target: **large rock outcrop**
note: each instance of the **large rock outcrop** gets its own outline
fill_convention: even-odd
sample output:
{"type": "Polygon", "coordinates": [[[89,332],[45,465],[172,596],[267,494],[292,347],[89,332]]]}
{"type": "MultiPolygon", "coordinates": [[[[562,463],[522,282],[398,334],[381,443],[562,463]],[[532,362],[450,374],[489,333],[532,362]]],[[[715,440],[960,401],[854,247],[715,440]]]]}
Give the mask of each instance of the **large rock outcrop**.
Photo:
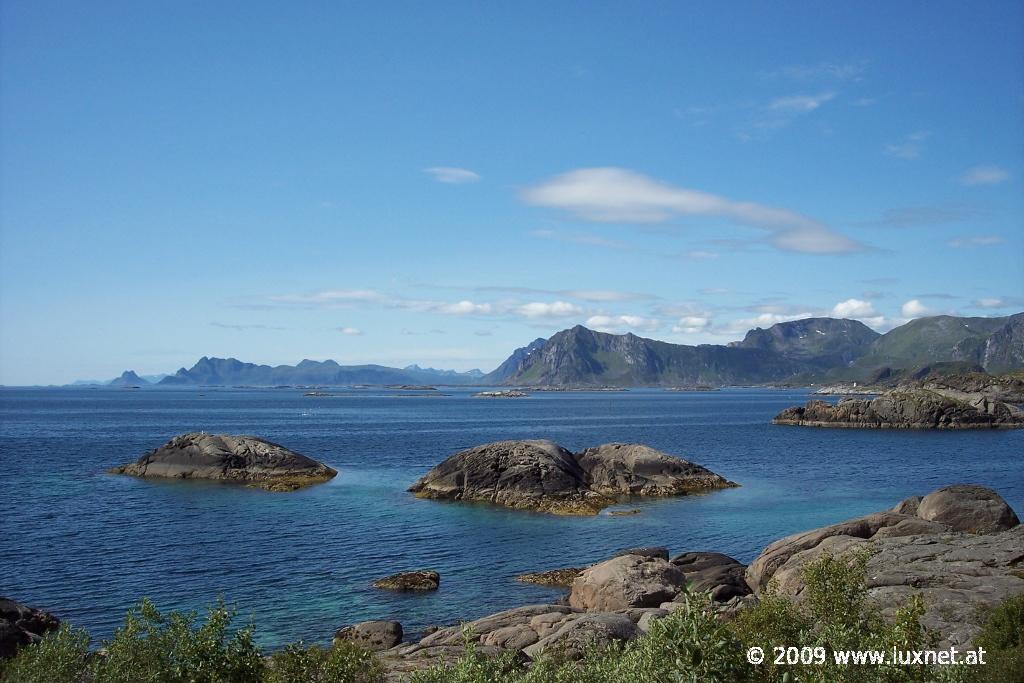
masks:
{"type": "Polygon", "coordinates": [[[847,398],[834,405],[821,400],[812,400],[802,407],[791,407],[781,412],[772,420],[772,424],[825,427],[860,428],[957,429],[1024,428],[1024,411],[983,394],[966,394],[959,396],[923,388],[904,387],[889,391],[873,399],[847,398]]]}
{"type": "Polygon", "coordinates": [[[50,613],[37,609],[32,608],[6,598],[0,598],[0,659],[13,657],[21,647],[38,642],[49,632],[57,629],[60,624],[59,620],[50,613]]]}
{"type": "Polygon", "coordinates": [[[925,598],[926,612],[921,622],[940,633],[943,645],[967,645],[979,628],[984,608],[991,607],[1016,594],[1024,593],[1024,530],[1015,514],[997,493],[982,486],[958,485],[942,488],[925,496],[906,499],[893,509],[783,538],[769,545],[746,570],[746,582],[760,594],[772,582],[780,593],[800,599],[804,589],[803,568],[826,553],[836,556],[857,552],[867,553],[868,595],[883,608],[883,614],[891,614],[903,602],[918,592],[925,598]]]}
{"type": "Polygon", "coordinates": [[[569,599],[570,606],[590,610],[612,611],[638,607],[656,607],[675,598],[685,583],[684,574],[676,567],[663,558],[637,555],[623,555],[595,565],[581,573],[574,581],[569,599]]]}
{"type": "Polygon", "coordinates": [[[310,485],[325,482],[336,476],[337,471],[324,464],[272,442],[257,437],[209,434],[201,432],[176,436],[162,446],[146,454],[135,462],[111,469],[110,473],[146,477],[216,480],[249,484],[271,491],[290,491],[310,485]]]}
{"type": "Polygon", "coordinates": [[[737,486],[722,477],[700,466],[668,455],[642,445],[628,444],[608,444],[574,454],[549,440],[503,441],[474,447],[452,455],[411,486],[410,491],[424,498],[487,502],[508,507],[560,514],[594,514],[615,501],[615,496],[626,495],[667,496],[737,486]]]}

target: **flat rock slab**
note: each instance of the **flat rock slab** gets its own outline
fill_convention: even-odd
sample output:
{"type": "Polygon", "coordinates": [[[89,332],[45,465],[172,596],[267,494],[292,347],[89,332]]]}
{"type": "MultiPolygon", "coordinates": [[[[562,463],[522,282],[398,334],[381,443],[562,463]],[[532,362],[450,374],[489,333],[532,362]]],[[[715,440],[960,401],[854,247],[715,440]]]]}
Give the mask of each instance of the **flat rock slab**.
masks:
{"type": "Polygon", "coordinates": [[[474,447],[452,455],[411,486],[409,490],[419,497],[432,499],[485,502],[512,508],[571,515],[593,515],[615,502],[617,496],[673,496],[737,486],[703,467],[638,444],[608,444],[574,454],[552,441],[503,441],[474,447]]]}
{"type": "Polygon", "coordinates": [[[337,471],[320,462],[275,443],[253,436],[237,436],[200,433],[190,433],[174,437],[162,446],[144,455],[135,462],[113,468],[108,472],[133,476],[184,479],[200,479],[244,483],[275,492],[289,491],[330,480],[337,475],[337,471]]]}

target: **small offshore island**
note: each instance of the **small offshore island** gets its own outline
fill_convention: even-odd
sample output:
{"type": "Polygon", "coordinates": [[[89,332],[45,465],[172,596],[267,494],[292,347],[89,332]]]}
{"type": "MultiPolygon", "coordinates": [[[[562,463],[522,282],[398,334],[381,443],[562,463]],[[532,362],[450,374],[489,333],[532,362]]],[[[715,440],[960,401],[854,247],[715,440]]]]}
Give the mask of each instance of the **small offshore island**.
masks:
{"type": "Polygon", "coordinates": [[[566,515],[595,515],[602,509],[616,502],[616,496],[673,496],[739,486],[705,468],[640,444],[607,444],[590,448],[575,454],[553,442],[544,440],[498,441],[456,453],[434,468],[408,489],[420,498],[486,502],[512,508],[566,515]]]}
{"type": "Polygon", "coordinates": [[[109,469],[110,474],[122,474],[145,478],[203,479],[246,484],[274,492],[286,492],[328,481],[337,475],[337,471],[324,464],[272,442],[253,436],[216,435],[199,432],[176,436],[162,446],[144,455],[135,462],[109,469]]]}

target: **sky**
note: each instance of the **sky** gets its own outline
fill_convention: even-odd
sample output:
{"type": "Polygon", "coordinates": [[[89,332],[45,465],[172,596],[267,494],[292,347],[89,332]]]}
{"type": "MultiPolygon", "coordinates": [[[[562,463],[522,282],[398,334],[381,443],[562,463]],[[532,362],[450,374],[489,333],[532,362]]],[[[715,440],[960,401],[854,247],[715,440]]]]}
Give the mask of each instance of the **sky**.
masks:
{"type": "Polygon", "coordinates": [[[173,372],[205,355],[274,364],[333,358],[339,362],[491,370],[516,347],[576,324],[688,344],[733,342],[750,328],[817,314],[858,319],[882,332],[916,317],[938,314],[1000,316],[1024,310],[1024,2],[592,2],[588,3],[68,2],[9,0],[0,5],[0,384],[45,384],[115,377],[128,367],[142,374],[173,372]]]}

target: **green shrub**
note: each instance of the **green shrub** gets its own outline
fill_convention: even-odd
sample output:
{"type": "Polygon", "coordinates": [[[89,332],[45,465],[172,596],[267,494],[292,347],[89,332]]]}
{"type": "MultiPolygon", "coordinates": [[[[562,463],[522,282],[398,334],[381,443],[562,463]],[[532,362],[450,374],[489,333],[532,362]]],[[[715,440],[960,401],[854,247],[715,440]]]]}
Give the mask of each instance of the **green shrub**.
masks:
{"type": "Polygon", "coordinates": [[[979,634],[974,640],[974,646],[986,649],[986,665],[982,667],[970,667],[970,673],[974,680],[1004,683],[1024,683],[1024,593],[1010,598],[991,611],[979,634]]]}
{"type": "Polygon", "coordinates": [[[267,683],[377,683],[383,680],[383,669],[373,654],[351,643],[340,642],[331,648],[323,648],[318,646],[304,647],[301,642],[286,647],[273,655],[263,680],[267,683]]]}
{"type": "Polygon", "coordinates": [[[0,680],[12,683],[79,683],[86,668],[89,655],[89,638],[84,630],[73,630],[64,623],[59,629],[50,633],[38,643],[21,649],[18,655],[4,665],[0,659],[0,680]]]}
{"type": "Polygon", "coordinates": [[[136,609],[129,610],[123,626],[106,646],[106,656],[97,658],[93,673],[95,683],[136,683],[143,680],[149,683],[255,683],[261,680],[264,664],[260,653],[253,640],[252,628],[244,628],[230,634],[228,629],[235,614],[220,601],[209,610],[203,624],[197,624],[197,612],[172,612],[163,616],[149,600],[143,600],[136,609]]]}

